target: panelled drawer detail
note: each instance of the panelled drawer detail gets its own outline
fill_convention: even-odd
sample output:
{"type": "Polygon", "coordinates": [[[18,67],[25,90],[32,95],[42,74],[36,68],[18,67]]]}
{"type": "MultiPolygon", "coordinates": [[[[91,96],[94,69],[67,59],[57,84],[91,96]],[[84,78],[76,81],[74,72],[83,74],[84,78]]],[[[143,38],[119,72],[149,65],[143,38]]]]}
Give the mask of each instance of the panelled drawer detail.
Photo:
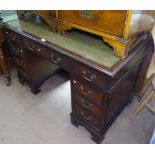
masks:
{"type": "Polygon", "coordinates": [[[103,73],[101,76],[101,74],[96,72],[97,71],[94,71],[91,69],[81,65],[77,64],[75,65],[74,66],[74,70],[73,72],[77,75],[79,76],[80,74],[80,77],[88,82],[101,86],[106,88],[108,85],[106,78],[107,77],[103,77],[103,73]]]}
{"type": "Polygon", "coordinates": [[[17,55],[22,58],[23,56],[24,58],[24,54],[23,49],[20,48],[11,44],[10,44],[12,48],[11,49],[13,54],[17,55]]]}
{"type": "Polygon", "coordinates": [[[71,70],[73,66],[70,60],[66,57],[57,53],[54,53],[50,55],[52,63],[59,65],[60,67],[66,70],[70,71],[71,70]]]}
{"type": "Polygon", "coordinates": [[[25,39],[25,41],[24,48],[29,51],[34,53],[35,54],[41,57],[49,60],[53,63],[60,66],[60,67],[65,69],[69,71],[70,69],[71,71],[72,67],[70,60],[66,57],[62,55],[57,53],[56,51],[52,50],[47,47],[41,46],[39,43],[33,42],[27,39],[25,39]]]}
{"type": "Polygon", "coordinates": [[[73,88],[75,92],[77,92],[88,99],[92,102],[96,104],[101,105],[102,103],[103,98],[104,96],[102,92],[98,91],[91,87],[78,81],[79,80],[72,80],[73,84],[73,88]]]}
{"type": "Polygon", "coordinates": [[[37,55],[42,57],[46,59],[50,59],[50,56],[52,52],[52,50],[50,50],[47,48],[43,46],[42,46],[39,44],[31,40],[25,39],[24,40],[24,48],[29,51],[32,52],[37,55]]]}
{"type": "Polygon", "coordinates": [[[19,66],[17,66],[18,73],[23,77],[27,79],[27,80],[31,80],[31,79],[29,75],[28,71],[23,68],[19,66]]]}
{"type": "Polygon", "coordinates": [[[75,105],[75,112],[79,115],[86,121],[90,123],[91,123],[91,126],[92,124],[95,128],[99,129],[100,127],[100,123],[99,119],[97,119],[92,115],[88,112],[83,109],[79,106],[75,105]]]}
{"type": "Polygon", "coordinates": [[[7,30],[5,32],[5,36],[9,42],[10,43],[11,43],[18,46],[19,44],[20,46],[22,42],[21,41],[21,37],[17,34],[11,31],[7,30]]]}
{"type": "Polygon", "coordinates": [[[90,112],[90,114],[91,112],[93,116],[94,115],[99,118],[101,117],[101,110],[102,108],[97,106],[97,105],[89,101],[85,98],[76,93],[74,94],[74,98],[75,104],[76,104],[81,107],[81,108],[86,110],[90,112]]]}
{"type": "Polygon", "coordinates": [[[17,65],[24,69],[27,69],[27,64],[24,59],[20,59],[22,58],[17,55],[13,54],[13,57],[16,64],[17,65]]]}

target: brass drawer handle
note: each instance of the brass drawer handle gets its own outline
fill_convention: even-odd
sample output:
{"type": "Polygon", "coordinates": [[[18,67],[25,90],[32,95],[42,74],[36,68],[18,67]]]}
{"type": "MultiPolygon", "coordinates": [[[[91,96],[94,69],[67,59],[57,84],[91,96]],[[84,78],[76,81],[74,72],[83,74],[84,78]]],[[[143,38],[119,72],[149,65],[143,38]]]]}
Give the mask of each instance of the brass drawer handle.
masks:
{"type": "Polygon", "coordinates": [[[20,60],[19,59],[19,58],[14,57],[14,59],[19,66],[22,66],[23,64],[24,63],[20,60]]]}
{"type": "Polygon", "coordinates": [[[22,61],[18,60],[16,60],[17,64],[20,66],[22,66],[24,63],[22,61]]]}
{"type": "Polygon", "coordinates": [[[34,51],[34,49],[31,44],[27,43],[27,49],[31,51],[34,51]]]}
{"type": "Polygon", "coordinates": [[[20,55],[18,54],[23,53],[23,50],[21,49],[17,49],[14,47],[12,48],[15,54],[20,55]]]}
{"type": "Polygon", "coordinates": [[[87,90],[89,91],[85,92],[83,86],[81,84],[80,88],[83,95],[84,94],[85,96],[89,96],[94,92],[91,90],[87,90]]]}
{"type": "Polygon", "coordinates": [[[22,75],[24,78],[26,75],[25,70],[24,72],[21,68],[19,71],[22,75]]]}
{"type": "Polygon", "coordinates": [[[96,75],[92,74],[93,75],[87,74],[88,73],[84,70],[83,69],[82,74],[83,78],[88,81],[91,82],[95,79],[96,79],[96,75]]]}
{"type": "Polygon", "coordinates": [[[90,109],[95,105],[89,102],[86,102],[84,98],[81,98],[82,105],[87,109],[90,109]]]}
{"type": "Polygon", "coordinates": [[[88,11],[81,10],[83,11],[79,11],[79,16],[86,19],[91,20],[95,19],[94,18],[94,14],[92,12],[88,11]]]}
{"type": "Polygon", "coordinates": [[[85,111],[81,111],[81,114],[83,118],[89,121],[91,118],[92,120],[92,117],[88,115],[86,116],[84,112],[85,111]]]}
{"type": "Polygon", "coordinates": [[[39,52],[42,50],[39,48],[38,47],[36,51],[39,52]]]}
{"type": "Polygon", "coordinates": [[[17,64],[20,66],[24,65],[23,64],[23,62],[18,62],[17,64]]]}
{"type": "Polygon", "coordinates": [[[10,37],[11,41],[15,42],[16,38],[16,36],[12,34],[10,34],[10,37]]]}
{"type": "Polygon", "coordinates": [[[55,57],[52,53],[51,55],[51,59],[53,63],[58,64],[61,60],[61,58],[59,57],[55,57]]]}

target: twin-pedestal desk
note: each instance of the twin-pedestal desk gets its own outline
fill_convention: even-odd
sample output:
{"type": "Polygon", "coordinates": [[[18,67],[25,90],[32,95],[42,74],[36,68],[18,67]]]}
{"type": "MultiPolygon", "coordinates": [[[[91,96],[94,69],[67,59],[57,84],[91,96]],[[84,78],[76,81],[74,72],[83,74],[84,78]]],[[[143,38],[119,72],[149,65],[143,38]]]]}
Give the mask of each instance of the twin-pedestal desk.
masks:
{"type": "Polygon", "coordinates": [[[9,43],[16,66],[18,78],[20,83],[29,85],[33,93],[36,94],[40,91],[39,88],[43,82],[61,69],[68,71],[70,73],[72,109],[70,116],[71,116],[71,123],[77,127],[80,125],[84,126],[91,134],[93,140],[97,143],[101,143],[104,138],[105,133],[115,119],[127,104],[131,102],[134,95],[139,93],[144,82],[150,59],[151,59],[154,49],[153,41],[151,35],[142,34],[129,51],[129,55],[125,58],[121,59],[113,55],[112,49],[108,45],[103,43],[102,39],[96,38],[78,31],[73,31],[69,32],[64,36],[50,32],[48,28],[26,21],[15,20],[6,24],[4,27],[5,38],[9,43]]]}

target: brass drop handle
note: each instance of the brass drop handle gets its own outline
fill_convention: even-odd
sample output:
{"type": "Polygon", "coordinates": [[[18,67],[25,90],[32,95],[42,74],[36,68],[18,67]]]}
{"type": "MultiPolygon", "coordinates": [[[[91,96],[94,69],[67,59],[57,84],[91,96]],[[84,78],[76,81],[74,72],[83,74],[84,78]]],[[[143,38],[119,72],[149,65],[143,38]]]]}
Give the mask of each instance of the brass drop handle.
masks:
{"type": "Polygon", "coordinates": [[[84,88],[81,84],[80,88],[83,95],[84,94],[85,96],[89,96],[94,92],[91,90],[89,90],[86,92],[85,93],[84,88]]]}
{"type": "Polygon", "coordinates": [[[28,42],[26,44],[26,48],[31,51],[34,51],[34,47],[28,42]]]}
{"type": "Polygon", "coordinates": [[[88,115],[86,117],[86,115],[82,109],[81,114],[83,117],[84,118],[89,121],[92,117],[88,115]]]}
{"type": "Polygon", "coordinates": [[[13,49],[14,53],[18,54],[17,55],[21,52],[22,53],[21,51],[23,50],[16,49],[14,46],[13,49]]]}
{"type": "Polygon", "coordinates": [[[20,67],[21,65],[22,67],[23,63],[20,59],[19,61],[19,58],[15,56],[15,58],[14,56],[15,60],[20,67]]]}
{"type": "Polygon", "coordinates": [[[39,52],[42,50],[39,48],[37,48],[36,51],[39,52]]]}
{"type": "Polygon", "coordinates": [[[95,79],[96,79],[96,75],[92,74],[86,74],[88,73],[84,70],[83,69],[82,74],[83,78],[88,81],[91,82],[95,79]]]}
{"type": "Polygon", "coordinates": [[[25,77],[26,75],[26,73],[21,69],[20,68],[20,73],[23,74],[21,75],[25,77]]]}
{"type": "Polygon", "coordinates": [[[91,20],[93,20],[95,16],[94,16],[93,12],[88,11],[84,10],[80,10],[82,11],[79,11],[79,16],[86,19],[91,20]]]}
{"type": "Polygon", "coordinates": [[[86,103],[85,99],[83,98],[81,98],[82,105],[87,109],[90,109],[95,105],[89,102],[86,103]]]}
{"type": "Polygon", "coordinates": [[[23,61],[19,60],[17,60],[18,65],[21,66],[23,65],[23,61]]]}
{"type": "Polygon", "coordinates": [[[61,58],[59,57],[57,57],[52,54],[51,55],[51,59],[53,63],[58,64],[61,60],[61,58]]]}
{"type": "Polygon", "coordinates": [[[16,39],[16,36],[12,34],[10,34],[10,38],[12,42],[13,40],[13,43],[16,39]]]}

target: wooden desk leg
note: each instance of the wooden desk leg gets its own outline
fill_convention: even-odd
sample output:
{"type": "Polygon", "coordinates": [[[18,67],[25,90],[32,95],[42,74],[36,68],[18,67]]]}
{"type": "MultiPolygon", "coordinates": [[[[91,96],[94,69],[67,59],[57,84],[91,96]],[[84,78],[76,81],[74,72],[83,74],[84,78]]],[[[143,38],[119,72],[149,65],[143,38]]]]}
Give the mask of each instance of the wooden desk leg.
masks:
{"type": "Polygon", "coordinates": [[[5,61],[2,51],[1,47],[0,49],[0,66],[2,69],[2,73],[3,71],[5,78],[6,76],[7,82],[7,86],[11,85],[11,76],[9,72],[6,64],[5,61]]]}

